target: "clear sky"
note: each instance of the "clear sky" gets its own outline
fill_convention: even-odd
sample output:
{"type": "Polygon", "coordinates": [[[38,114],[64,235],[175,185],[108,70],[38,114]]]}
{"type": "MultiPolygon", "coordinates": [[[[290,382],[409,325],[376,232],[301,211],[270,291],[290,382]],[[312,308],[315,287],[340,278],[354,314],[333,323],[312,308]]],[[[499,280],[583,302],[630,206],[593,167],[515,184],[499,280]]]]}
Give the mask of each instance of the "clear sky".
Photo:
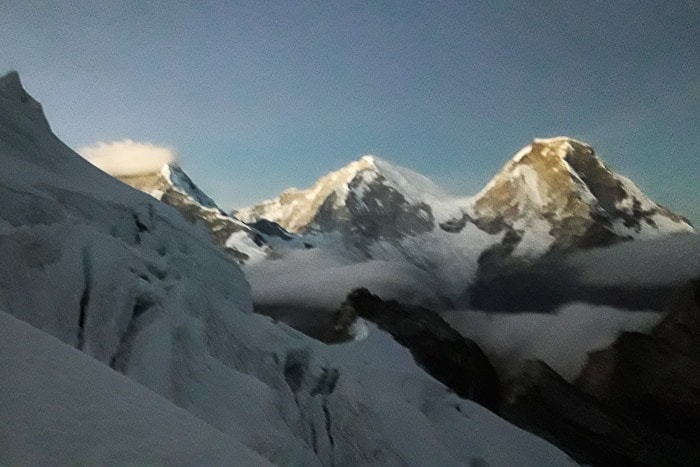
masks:
{"type": "Polygon", "coordinates": [[[187,172],[225,208],[239,207],[273,196],[288,186],[306,187],[323,174],[370,152],[428,175],[453,194],[475,194],[512,155],[534,137],[567,135],[589,142],[614,169],[631,178],[654,199],[700,223],[700,5],[698,0],[661,0],[377,1],[101,1],[0,0],[0,73],[17,68],[27,89],[42,102],[55,132],[72,148],[125,138],[175,147],[187,172]]]}

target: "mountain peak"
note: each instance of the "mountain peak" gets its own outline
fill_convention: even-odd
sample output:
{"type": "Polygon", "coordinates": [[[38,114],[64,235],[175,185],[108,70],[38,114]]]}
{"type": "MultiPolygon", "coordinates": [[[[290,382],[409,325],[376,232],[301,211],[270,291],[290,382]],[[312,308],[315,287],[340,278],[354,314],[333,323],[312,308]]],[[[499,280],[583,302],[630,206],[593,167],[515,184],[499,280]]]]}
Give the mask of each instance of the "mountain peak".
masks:
{"type": "Polygon", "coordinates": [[[357,162],[364,165],[370,166],[374,166],[375,162],[378,158],[376,156],[369,154],[368,154],[361,156],[361,157],[357,162]]]}
{"type": "Polygon", "coordinates": [[[534,138],[533,141],[534,144],[540,144],[554,147],[572,143],[581,145],[588,146],[586,143],[567,136],[554,136],[556,137],[542,138],[534,138]]]}
{"type": "Polygon", "coordinates": [[[393,164],[373,155],[364,155],[355,161],[322,177],[310,189],[302,190],[294,188],[286,190],[278,197],[255,206],[239,210],[236,214],[243,220],[249,222],[264,218],[278,223],[291,232],[299,233],[310,228],[323,228],[359,215],[363,216],[381,214],[385,217],[391,214],[398,216],[398,206],[425,206],[428,199],[449,197],[428,178],[411,170],[393,164]]]}
{"type": "Polygon", "coordinates": [[[1,94],[7,97],[10,95],[18,95],[27,94],[23,87],[18,72],[13,70],[9,72],[0,78],[0,94],[1,94]]]}
{"type": "Polygon", "coordinates": [[[0,98],[7,103],[8,110],[14,115],[16,120],[21,120],[20,114],[30,120],[33,124],[37,125],[42,129],[50,129],[49,123],[44,114],[42,106],[24,89],[18,71],[11,71],[0,77],[0,98]]]}
{"type": "Polygon", "coordinates": [[[507,227],[516,231],[530,231],[538,225],[543,227],[538,239],[572,237],[561,242],[564,247],[573,242],[608,242],[608,237],[623,238],[654,237],[662,230],[667,233],[694,231],[688,222],[652,201],[629,179],[613,172],[596,154],[591,145],[566,137],[536,139],[516,154],[476,197],[474,208],[476,217],[492,231],[507,227]]]}
{"type": "Polygon", "coordinates": [[[137,175],[119,176],[120,180],[134,188],[144,192],[177,209],[187,219],[193,223],[204,222],[210,232],[213,241],[240,263],[244,263],[253,257],[260,258],[267,254],[269,247],[257,231],[239,220],[235,216],[227,214],[217,206],[214,200],[204,193],[175,161],[164,164],[159,170],[137,175]]]}

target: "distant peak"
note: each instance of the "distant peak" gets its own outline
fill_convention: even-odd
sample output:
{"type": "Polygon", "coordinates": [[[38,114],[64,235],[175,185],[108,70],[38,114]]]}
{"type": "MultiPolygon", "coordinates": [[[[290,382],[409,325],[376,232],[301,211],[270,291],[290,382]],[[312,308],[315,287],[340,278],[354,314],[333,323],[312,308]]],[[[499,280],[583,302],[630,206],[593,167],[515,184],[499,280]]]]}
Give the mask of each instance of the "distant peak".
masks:
{"type": "Polygon", "coordinates": [[[352,172],[357,172],[368,169],[373,170],[377,170],[377,163],[378,159],[375,155],[362,155],[358,160],[352,162],[340,170],[346,170],[352,172]]]}
{"type": "Polygon", "coordinates": [[[519,222],[533,222],[538,217],[549,222],[562,222],[566,219],[577,219],[585,225],[590,226],[592,222],[623,239],[629,236],[654,235],[660,229],[664,231],[687,231],[690,227],[678,216],[659,206],[647,197],[632,181],[612,171],[598,156],[590,145],[571,138],[561,137],[537,139],[517,153],[477,196],[476,209],[483,218],[498,219],[512,226],[519,222]]]}
{"type": "Polygon", "coordinates": [[[0,78],[0,93],[7,97],[11,95],[26,94],[22,85],[19,75],[17,71],[11,71],[6,74],[0,78]]]}
{"type": "Polygon", "coordinates": [[[563,144],[569,144],[573,143],[581,145],[590,147],[589,145],[583,142],[577,140],[573,138],[565,136],[555,136],[557,137],[545,138],[536,138],[533,140],[533,144],[540,144],[552,146],[555,146],[563,144]]]}
{"type": "Polygon", "coordinates": [[[9,103],[13,103],[12,105],[17,107],[17,109],[35,123],[50,131],[50,126],[43,112],[41,105],[29,95],[22,85],[18,72],[11,71],[0,78],[0,98],[4,99],[9,103]]]}
{"type": "Polygon", "coordinates": [[[377,159],[377,157],[373,155],[369,154],[365,155],[364,155],[359,159],[358,163],[365,164],[374,165],[377,159]]]}
{"type": "MultiPolygon", "coordinates": [[[[574,158],[592,159],[599,160],[593,148],[588,144],[566,136],[559,136],[548,138],[537,138],[533,139],[532,143],[518,151],[504,168],[506,172],[514,169],[522,163],[528,163],[533,157],[540,158],[547,160],[562,160],[574,158]]],[[[552,161],[552,167],[556,167],[559,162],[552,161]]]]}

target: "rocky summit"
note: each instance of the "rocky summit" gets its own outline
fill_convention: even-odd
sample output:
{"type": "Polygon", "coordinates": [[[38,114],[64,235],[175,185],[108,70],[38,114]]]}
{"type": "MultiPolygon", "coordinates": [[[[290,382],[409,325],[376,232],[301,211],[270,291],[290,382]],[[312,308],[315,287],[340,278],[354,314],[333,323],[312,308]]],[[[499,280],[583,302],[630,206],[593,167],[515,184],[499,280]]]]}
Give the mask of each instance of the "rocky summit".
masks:
{"type": "Polygon", "coordinates": [[[693,231],[689,221],[652,201],[629,179],[613,172],[597,155],[590,145],[568,138],[560,137],[549,139],[538,139],[517,153],[495,178],[475,197],[473,221],[480,227],[491,232],[510,232],[536,251],[545,248],[556,251],[607,245],[616,241],[633,238],[651,238],[664,233],[693,231]]]}

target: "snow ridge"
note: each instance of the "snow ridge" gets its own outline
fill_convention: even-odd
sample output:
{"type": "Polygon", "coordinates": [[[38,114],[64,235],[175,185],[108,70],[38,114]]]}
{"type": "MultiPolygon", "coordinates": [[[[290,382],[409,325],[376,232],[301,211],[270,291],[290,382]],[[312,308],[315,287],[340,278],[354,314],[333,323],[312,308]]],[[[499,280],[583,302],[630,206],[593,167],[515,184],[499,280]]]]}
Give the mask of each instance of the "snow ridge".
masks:
{"type": "Polygon", "coordinates": [[[204,193],[190,178],[181,168],[177,163],[171,163],[163,166],[160,173],[170,184],[176,190],[189,197],[195,202],[205,208],[214,209],[223,212],[216,204],[213,199],[204,193]]]}
{"type": "Polygon", "coordinates": [[[197,186],[178,164],[172,162],[164,165],[157,172],[117,177],[123,182],[152,196],[157,199],[178,209],[184,217],[193,223],[204,222],[215,242],[241,264],[262,259],[270,252],[272,247],[266,242],[261,234],[235,217],[228,215],[218,207],[216,203],[197,186]]]}

